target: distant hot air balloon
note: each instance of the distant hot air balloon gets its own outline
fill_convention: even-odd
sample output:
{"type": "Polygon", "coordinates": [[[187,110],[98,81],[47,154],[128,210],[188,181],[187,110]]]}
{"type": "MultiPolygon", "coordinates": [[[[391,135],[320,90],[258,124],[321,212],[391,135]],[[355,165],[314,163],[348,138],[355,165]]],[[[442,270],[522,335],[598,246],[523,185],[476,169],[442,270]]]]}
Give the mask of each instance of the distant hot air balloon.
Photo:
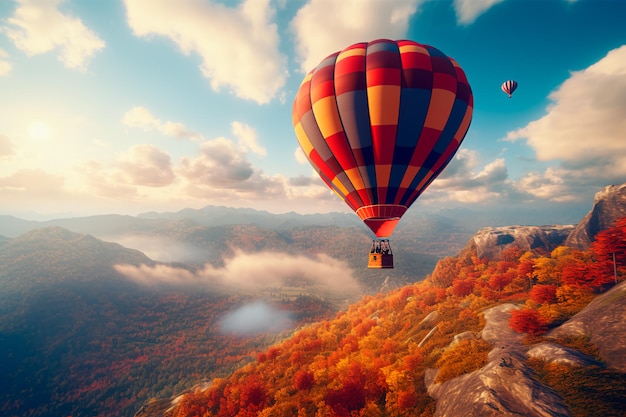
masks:
{"type": "Polygon", "coordinates": [[[323,180],[364,222],[380,240],[374,240],[368,266],[372,268],[393,268],[393,259],[388,240],[401,217],[447,165],[459,147],[470,125],[473,109],[473,96],[465,74],[459,65],[436,48],[411,41],[381,39],[352,45],[327,57],[304,78],[294,101],[292,115],[296,136],[307,158],[323,180]]]}
{"type": "Polygon", "coordinates": [[[501,89],[507,94],[509,98],[511,98],[513,93],[517,88],[518,84],[515,80],[508,80],[502,84],[501,89]]]}

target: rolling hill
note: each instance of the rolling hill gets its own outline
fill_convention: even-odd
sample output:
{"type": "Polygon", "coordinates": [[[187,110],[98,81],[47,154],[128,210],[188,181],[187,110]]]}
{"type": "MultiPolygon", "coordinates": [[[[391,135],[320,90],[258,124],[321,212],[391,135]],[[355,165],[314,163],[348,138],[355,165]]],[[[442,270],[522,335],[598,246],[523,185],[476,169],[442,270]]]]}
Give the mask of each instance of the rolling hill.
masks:
{"type": "Polygon", "coordinates": [[[275,341],[285,329],[318,320],[335,312],[338,307],[317,297],[298,295],[292,297],[274,296],[265,308],[287,324],[265,333],[241,334],[224,328],[223,321],[227,314],[255,302],[257,298],[249,292],[216,292],[214,288],[195,287],[186,289],[138,285],[116,270],[116,265],[149,267],[159,265],[136,250],[53,226],[34,230],[12,239],[4,239],[0,250],[0,378],[7,382],[0,394],[0,414],[9,417],[61,415],[86,416],[131,416],[135,405],[156,397],[172,395],[202,379],[227,374],[248,361],[251,354],[275,341]]]}

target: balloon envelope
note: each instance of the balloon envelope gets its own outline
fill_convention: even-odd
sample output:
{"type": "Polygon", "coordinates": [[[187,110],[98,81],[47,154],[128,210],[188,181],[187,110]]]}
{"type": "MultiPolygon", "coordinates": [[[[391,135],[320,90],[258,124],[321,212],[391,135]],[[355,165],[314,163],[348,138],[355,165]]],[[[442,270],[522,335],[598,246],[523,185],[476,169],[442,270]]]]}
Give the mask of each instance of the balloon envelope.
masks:
{"type": "Polygon", "coordinates": [[[403,214],[447,165],[459,147],[470,125],[473,108],[473,96],[465,74],[459,65],[436,48],[407,40],[396,41],[380,39],[370,42],[357,43],[327,57],[304,78],[294,101],[292,115],[296,136],[307,158],[323,180],[366,224],[379,237],[389,237],[403,214]]]}
{"type": "Polygon", "coordinates": [[[518,85],[518,83],[514,80],[508,80],[503,83],[501,87],[502,91],[504,91],[509,97],[509,99],[512,95],[512,94],[516,89],[518,85]]]}

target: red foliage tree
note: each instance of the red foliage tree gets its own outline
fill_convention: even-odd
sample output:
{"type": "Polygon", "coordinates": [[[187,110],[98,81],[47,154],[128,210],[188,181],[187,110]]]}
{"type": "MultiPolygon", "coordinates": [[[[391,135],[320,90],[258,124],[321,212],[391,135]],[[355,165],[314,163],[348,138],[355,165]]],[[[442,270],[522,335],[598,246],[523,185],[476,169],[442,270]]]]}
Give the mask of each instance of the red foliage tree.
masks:
{"type": "Polygon", "coordinates": [[[545,333],[547,330],[547,326],[545,322],[541,317],[537,310],[523,309],[521,310],[515,310],[511,312],[511,316],[509,322],[509,326],[515,331],[519,333],[527,333],[531,335],[539,335],[545,333]]]}
{"type": "Polygon", "coordinates": [[[500,296],[504,287],[511,283],[514,277],[513,273],[496,273],[491,276],[489,282],[490,287],[494,290],[498,291],[498,293],[500,296]]]}
{"type": "Polygon", "coordinates": [[[259,409],[267,399],[267,395],[264,384],[253,375],[246,379],[241,388],[241,395],[240,399],[241,403],[241,408],[246,409],[259,409]]]}
{"type": "Polygon", "coordinates": [[[328,391],[326,399],[326,403],[331,406],[336,415],[341,416],[349,416],[354,411],[359,410],[365,406],[366,402],[365,389],[360,381],[348,380],[344,382],[342,387],[336,390],[328,391]]]}
{"type": "Polygon", "coordinates": [[[400,411],[405,411],[410,409],[416,406],[418,398],[416,392],[413,390],[406,390],[398,392],[397,406],[400,411]]]}
{"type": "Polygon", "coordinates": [[[300,370],[295,373],[294,378],[294,384],[295,388],[301,391],[308,390],[313,386],[314,382],[314,374],[310,372],[302,370],[300,370]]]}
{"type": "Polygon", "coordinates": [[[267,351],[266,356],[267,354],[267,360],[269,360],[274,361],[281,353],[281,349],[277,347],[270,347],[267,351]]]}
{"type": "Polygon", "coordinates": [[[539,304],[551,304],[555,303],[557,299],[556,294],[557,289],[556,285],[535,285],[530,292],[530,298],[535,302],[539,304]]]}
{"type": "Polygon", "coordinates": [[[472,280],[464,279],[454,279],[452,286],[452,294],[458,297],[464,297],[472,293],[474,285],[474,283],[472,280]]]}
{"type": "Polygon", "coordinates": [[[525,255],[520,261],[517,268],[517,272],[519,276],[524,278],[528,280],[528,289],[532,288],[532,281],[534,270],[534,259],[529,256],[531,255],[525,255]]]}
{"type": "Polygon", "coordinates": [[[615,275],[622,275],[626,269],[626,217],[618,219],[615,223],[613,227],[606,229],[596,234],[594,241],[591,246],[591,250],[594,254],[596,259],[599,273],[593,283],[594,286],[600,286],[615,281],[615,275]]]}
{"type": "Polygon", "coordinates": [[[576,259],[571,262],[563,265],[562,272],[562,279],[565,284],[573,287],[586,288],[593,287],[598,277],[599,271],[595,264],[583,259],[576,259]]]}

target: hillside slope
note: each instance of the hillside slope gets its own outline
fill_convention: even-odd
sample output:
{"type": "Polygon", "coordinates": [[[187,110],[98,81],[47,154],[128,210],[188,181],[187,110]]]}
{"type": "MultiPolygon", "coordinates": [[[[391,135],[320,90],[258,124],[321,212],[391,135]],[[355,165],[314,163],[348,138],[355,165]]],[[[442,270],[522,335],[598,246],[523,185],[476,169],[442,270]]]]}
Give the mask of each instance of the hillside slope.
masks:
{"type": "MultiPolygon", "coordinates": [[[[594,342],[593,332],[585,331],[576,336],[558,334],[558,330],[568,318],[575,323],[588,315],[587,323],[624,316],[624,283],[597,297],[585,312],[576,315],[613,281],[612,273],[600,260],[601,253],[576,251],[560,246],[548,255],[540,255],[511,249],[498,262],[478,258],[475,251],[462,253],[424,282],[413,284],[387,294],[364,298],[334,319],[308,326],[280,344],[258,354],[257,361],[238,370],[231,376],[191,390],[169,403],[161,401],[146,404],[142,412],[149,416],[187,417],[195,415],[220,416],[252,415],[345,416],[527,416],[622,416],[626,388],[626,374],[621,370],[626,359],[622,351],[603,351],[594,342]],[[537,278],[529,289],[528,266],[537,278]],[[576,265],[577,274],[569,270],[567,265],[576,265]]],[[[620,236],[611,250],[619,254],[618,276],[626,274],[626,248],[619,243],[626,241],[625,221],[597,235],[620,236]]],[[[604,342],[619,346],[626,335],[626,320],[611,320],[611,335],[604,342]]]]}
{"type": "MultiPolygon", "coordinates": [[[[19,237],[3,240],[0,246],[0,380],[9,382],[0,391],[0,413],[3,417],[86,416],[113,417],[132,416],[137,405],[152,397],[167,396],[191,386],[198,380],[226,374],[250,361],[251,352],[263,349],[277,340],[284,328],[274,326],[274,331],[243,336],[224,329],[223,319],[230,312],[236,312],[256,301],[256,297],[248,293],[216,293],[207,288],[179,289],[141,286],[131,281],[114,267],[119,264],[157,268],[157,264],[138,251],[58,227],[48,227],[30,231],[19,237]]],[[[275,296],[261,311],[288,328],[328,317],[338,308],[316,297],[296,296],[290,297],[275,296]]]]}

